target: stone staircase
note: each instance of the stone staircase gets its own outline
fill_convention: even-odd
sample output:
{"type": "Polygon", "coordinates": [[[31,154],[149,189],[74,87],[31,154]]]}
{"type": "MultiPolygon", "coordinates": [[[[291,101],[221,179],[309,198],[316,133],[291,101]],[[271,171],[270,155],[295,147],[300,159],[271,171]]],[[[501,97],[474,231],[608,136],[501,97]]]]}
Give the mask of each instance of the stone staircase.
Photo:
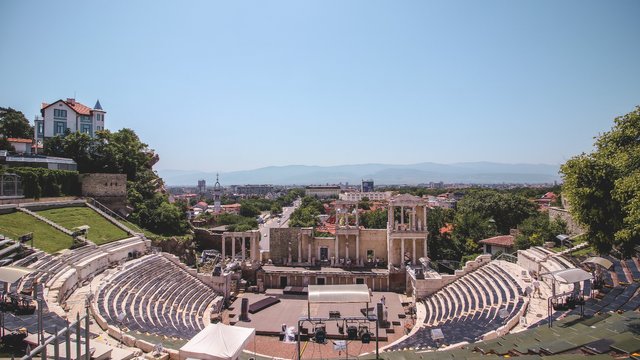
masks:
{"type": "Polygon", "coordinates": [[[24,207],[19,206],[15,208],[17,209],[17,210],[24,213],[36,218],[37,219],[44,222],[62,232],[72,237],[73,233],[71,230],[67,229],[56,223],[24,207]]]}

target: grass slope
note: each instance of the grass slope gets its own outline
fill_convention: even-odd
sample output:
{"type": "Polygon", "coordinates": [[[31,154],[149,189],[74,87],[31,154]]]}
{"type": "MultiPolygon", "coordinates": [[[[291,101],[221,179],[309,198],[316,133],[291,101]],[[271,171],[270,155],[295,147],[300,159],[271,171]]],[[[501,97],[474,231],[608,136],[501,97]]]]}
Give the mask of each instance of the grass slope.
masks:
{"type": "Polygon", "coordinates": [[[49,219],[66,228],[71,230],[76,227],[83,225],[91,226],[88,232],[88,239],[93,242],[99,245],[129,237],[127,233],[110,222],[90,208],[86,207],[68,207],[63,208],[38,211],[38,214],[49,219]]]}
{"type": "Polygon", "coordinates": [[[30,232],[34,232],[34,246],[48,253],[54,253],[61,250],[69,248],[73,242],[72,238],[49,225],[27,214],[19,212],[8,214],[0,215],[0,233],[15,240],[22,235],[30,232]]]}

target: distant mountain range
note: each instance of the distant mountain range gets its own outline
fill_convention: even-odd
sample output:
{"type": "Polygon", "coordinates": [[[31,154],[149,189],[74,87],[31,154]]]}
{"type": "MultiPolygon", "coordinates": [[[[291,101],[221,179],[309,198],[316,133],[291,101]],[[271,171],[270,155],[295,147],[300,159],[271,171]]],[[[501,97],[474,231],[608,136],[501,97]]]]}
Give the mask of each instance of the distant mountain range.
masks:
{"type": "MultiPolygon", "coordinates": [[[[342,183],[359,184],[362,179],[373,179],[376,185],[416,184],[433,182],[490,184],[501,183],[551,183],[560,180],[558,165],[538,164],[507,164],[488,162],[475,162],[448,164],[425,163],[402,165],[380,164],[365,164],[330,166],[310,166],[302,165],[272,166],[249,170],[220,173],[220,181],[223,185],[260,184],[286,185],[333,184],[342,183]]],[[[157,171],[168,186],[196,186],[198,179],[206,179],[208,187],[214,184],[216,172],[205,172],[167,169],[157,171]]]]}

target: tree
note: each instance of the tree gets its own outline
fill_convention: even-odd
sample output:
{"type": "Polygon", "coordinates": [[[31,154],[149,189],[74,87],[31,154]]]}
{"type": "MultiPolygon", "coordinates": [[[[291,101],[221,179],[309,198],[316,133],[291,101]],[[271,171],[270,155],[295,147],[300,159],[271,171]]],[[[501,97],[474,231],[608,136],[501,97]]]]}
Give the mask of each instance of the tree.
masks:
{"type": "Polygon", "coordinates": [[[524,220],[522,224],[518,228],[519,232],[515,240],[515,245],[517,249],[526,249],[532,246],[540,246],[549,241],[554,241],[557,235],[566,233],[566,223],[558,218],[557,218],[550,222],[548,214],[540,213],[524,220]]]}
{"type": "Polygon", "coordinates": [[[289,227],[311,227],[316,226],[317,222],[317,217],[320,213],[313,207],[303,207],[301,206],[294,211],[291,215],[289,221],[289,227]]]}
{"type": "Polygon", "coordinates": [[[257,216],[261,213],[259,208],[253,204],[249,202],[243,201],[241,204],[240,211],[240,215],[244,217],[250,217],[252,218],[257,216]]]}
{"type": "Polygon", "coordinates": [[[440,230],[448,225],[453,223],[455,214],[455,210],[437,207],[436,207],[429,210],[427,221],[427,227],[429,239],[429,257],[434,260],[445,259],[455,260],[459,259],[462,254],[462,250],[460,244],[449,232],[441,233],[440,230]]]}
{"type": "Polygon", "coordinates": [[[493,220],[495,224],[496,229],[499,234],[508,234],[510,229],[515,228],[525,219],[536,213],[536,205],[521,195],[509,193],[503,193],[493,190],[479,190],[467,193],[463,199],[458,204],[458,209],[457,213],[462,216],[469,214],[474,214],[485,220],[493,220]]]}
{"type": "Polygon", "coordinates": [[[15,138],[32,139],[34,136],[33,128],[22,112],[11,108],[0,107],[0,133],[6,138],[15,138]]]}
{"type": "Polygon", "coordinates": [[[370,210],[371,205],[368,197],[363,197],[358,203],[357,207],[360,209],[366,210],[370,210]]]}
{"type": "Polygon", "coordinates": [[[365,212],[360,215],[360,225],[361,225],[368,229],[386,229],[387,224],[388,220],[387,215],[388,217],[387,211],[383,209],[377,209],[377,210],[365,212]]]}
{"type": "Polygon", "coordinates": [[[464,244],[464,254],[467,255],[476,253],[480,250],[479,240],[495,236],[497,235],[495,223],[488,218],[482,217],[479,213],[469,212],[457,212],[454,221],[453,237],[458,244],[464,244]]]}
{"type": "Polygon", "coordinates": [[[640,244],[640,106],[633,111],[615,119],[612,129],[596,138],[595,151],[589,154],[582,154],[574,157],[560,167],[564,182],[562,195],[568,200],[570,213],[577,221],[585,226],[588,240],[600,253],[607,253],[614,247],[619,249],[626,255],[630,255],[634,247],[640,244]]]}
{"type": "Polygon", "coordinates": [[[86,173],[97,172],[127,174],[127,197],[128,203],[133,209],[130,215],[132,220],[147,229],[164,234],[175,235],[181,235],[188,230],[185,212],[175,205],[168,202],[168,197],[163,192],[163,181],[153,170],[153,166],[159,159],[158,155],[145,144],[139,138],[133,130],[125,128],[113,133],[107,130],[97,131],[95,138],[79,132],[68,133],[63,136],[56,136],[45,141],[44,151],[46,155],[72,158],[77,162],[79,172],[86,173]]]}

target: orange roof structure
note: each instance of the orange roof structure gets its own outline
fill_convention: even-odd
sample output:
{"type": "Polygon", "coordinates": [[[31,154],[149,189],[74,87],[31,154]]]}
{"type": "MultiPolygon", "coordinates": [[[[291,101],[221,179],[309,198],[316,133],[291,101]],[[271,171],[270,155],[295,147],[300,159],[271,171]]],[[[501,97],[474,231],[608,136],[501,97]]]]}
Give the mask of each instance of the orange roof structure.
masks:
{"type": "Polygon", "coordinates": [[[41,109],[43,110],[50,106],[62,101],[64,103],[80,115],[83,115],[90,116],[93,109],[85,105],[78,102],[75,99],[69,98],[66,101],[61,99],[50,104],[46,103],[42,103],[42,105],[41,109]]]}
{"type": "Polygon", "coordinates": [[[7,141],[11,143],[31,143],[34,141],[31,139],[13,138],[7,138],[7,141]]]}
{"type": "Polygon", "coordinates": [[[501,236],[497,236],[485,239],[479,241],[479,243],[484,244],[503,247],[513,247],[514,243],[515,237],[511,235],[499,235],[501,236]]]}

